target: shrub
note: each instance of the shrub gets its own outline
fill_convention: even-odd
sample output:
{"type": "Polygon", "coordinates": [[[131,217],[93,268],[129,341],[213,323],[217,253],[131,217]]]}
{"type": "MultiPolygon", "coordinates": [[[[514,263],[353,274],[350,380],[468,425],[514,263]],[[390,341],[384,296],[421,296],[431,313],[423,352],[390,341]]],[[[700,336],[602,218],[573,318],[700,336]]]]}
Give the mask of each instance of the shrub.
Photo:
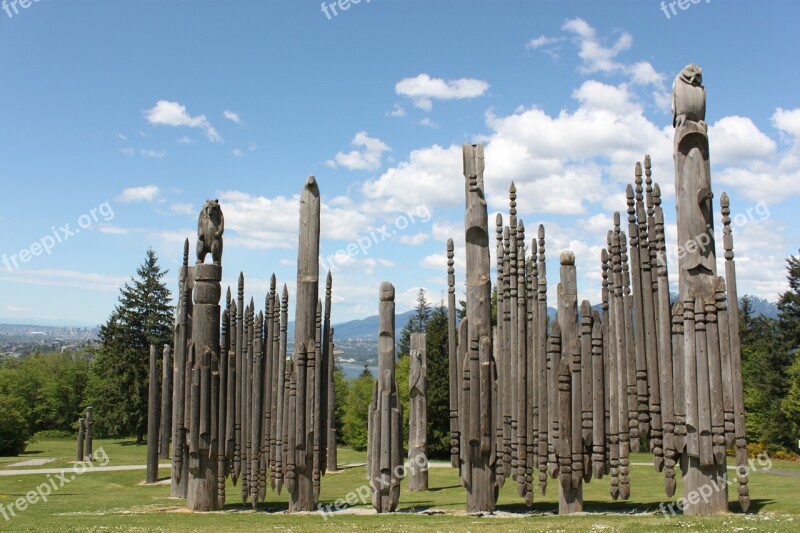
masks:
{"type": "Polygon", "coordinates": [[[24,413],[24,403],[17,398],[9,396],[0,396],[0,413],[2,413],[3,420],[0,424],[0,456],[14,456],[18,455],[24,451],[30,436],[27,419],[24,413]]]}

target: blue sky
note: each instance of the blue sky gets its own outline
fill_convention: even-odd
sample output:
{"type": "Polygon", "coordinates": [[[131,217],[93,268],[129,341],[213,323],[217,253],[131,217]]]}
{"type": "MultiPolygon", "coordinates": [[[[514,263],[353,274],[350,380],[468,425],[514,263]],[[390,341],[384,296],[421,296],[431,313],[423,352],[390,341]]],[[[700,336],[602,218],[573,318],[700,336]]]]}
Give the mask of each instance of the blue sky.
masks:
{"type": "MultiPolygon", "coordinates": [[[[613,211],[625,209],[624,188],[645,153],[653,155],[654,177],[663,186],[669,245],[675,247],[670,85],[682,66],[693,61],[705,69],[714,192],[728,191],[740,222],[735,228],[739,291],[773,300],[786,288],[784,258],[800,247],[796,212],[800,206],[800,98],[797,63],[799,4],[790,0],[765,3],[725,0],[675,3],[675,15],[658,1],[571,2],[366,0],[326,14],[318,1],[165,1],[32,0],[26,9],[18,2],[0,10],[1,64],[0,180],[3,192],[0,251],[10,262],[0,265],[0,320],[104,322],[116,302],[120,285],[129,279],[152,246],[174,291],[184,238],[195,236],[197,214],[205,198],[219,198],[226,218],[224,276],[229,284],[244,270],[248,294],[262,300],[271,272],[294,289],[299,193],[308,174],[317,176],[323,199],[323,258],[354,243],[371,240],[370,248],[334,264],[334,323],[376,313],[378,284],[385,279],[397,285],[399,312],[412,307],[419,286],[438,302],[446,283],[444,252],[447,236],[457,238],[457,283],[463,283],[463,184],[460,145],[472,141],[486,142],[486,184],[491,216],[506,210],[508,183],[516,179],[520,215],[529,231],[545,223],[552,274],[560,251],[572,248],[577,254],[581,297],[599,300],[599,255],[613,211]]],[[[549,278],[552,300],[557,279],[549,278]]]]}

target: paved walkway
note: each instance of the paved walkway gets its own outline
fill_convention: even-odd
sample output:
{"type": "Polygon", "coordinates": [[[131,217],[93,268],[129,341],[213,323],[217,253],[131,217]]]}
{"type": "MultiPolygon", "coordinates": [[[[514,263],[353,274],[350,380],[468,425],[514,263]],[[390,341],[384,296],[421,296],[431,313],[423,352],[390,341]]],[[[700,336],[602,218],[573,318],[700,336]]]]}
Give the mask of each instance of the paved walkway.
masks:
{"type": "MultiPolygon", "coordinates": [[[[71,467],[65,467],[63,468],[22,469],[6,470],[0,470],[0,476],[32,475],[41,474],[60,474],[66,472],[78,473],[71,467]]],[[[121,471],[140,470],[146,470],[147,465],[122,465],[118,466],[102,466],[86,467],[83,473],[121,471]]],[[[159,468],[171,468],[171,464],[159,464],[159,468]]]]}

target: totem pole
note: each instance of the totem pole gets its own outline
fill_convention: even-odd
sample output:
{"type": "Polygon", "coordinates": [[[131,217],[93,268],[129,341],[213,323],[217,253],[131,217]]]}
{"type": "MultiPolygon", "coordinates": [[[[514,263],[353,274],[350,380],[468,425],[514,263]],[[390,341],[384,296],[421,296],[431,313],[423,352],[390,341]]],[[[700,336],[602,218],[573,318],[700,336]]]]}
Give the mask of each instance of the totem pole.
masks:
{"type": "Polygon", "coordinates": [[[189,458],[189,480],[187,494],[187,509],[194,511],[212,511],[220,508],[217,496],[217,437],[218,411],[220,332],[220,305],[222,268],[221,263],[223,248],[224,217],[217,201],[207,200],[199,216],[198,226],[197,263],[194,269],[194,277],[192,333],[187,366],[191,377],[186,383],[189,392],[189,458]],[[203,261],[208,253],[212,253],[213,263],[207,264],[203,261]]]}
{"type": "Polygon", "coordinates": [[[423,333],[412,333],[410,339],[409,406],[409,464],[408,483],[410,491],[428,491],[428,475],[427,468],[422,468],[421,465],[427,465],[427,335],[423,333]]]}
{"type": "Polygon", "coordinates": [[[493,354],[491,315],[491,290],[488,221],[487,208],[484,192],[484,145],[464,144],[463,152],[466,200],[465,224],[466,246],[466,298],[467,316],[462,323],[466,333],[465,343],[460,346],[463,363],[463,407],[469,406],[462,423],[461,440],[464,462],[462,473],[468,493],[467,508],[469,512],[494,512],[499,490],[496,469],[497,465],[496,436],[498,409],[496,364],[493,354]]]}
{"type": "Polygon", "coordinates": [[[402,407],[399,401],[397,384],[395,378],[395,290],[391,283],[385,282],[380,285],[378,363],[378,378],[374,386],[373,399],[369,407],[368,424],[368,453],[367,466],[372,495],[373,506],[378,513],[391,512],[395,511],[399,501],[401,480],[404,476],[402,458],[402,407]]]}
{"type": "Polygon", "coordinates": [[[148,410],[147,458],[147,462],[146,483],[151,484],[156,482],[158,477],[159,439],[160,419],[159,421],[160,400],[159,396],[160,392],[157,351],[155,346],[151,344],[150,351],[148,410]]]}

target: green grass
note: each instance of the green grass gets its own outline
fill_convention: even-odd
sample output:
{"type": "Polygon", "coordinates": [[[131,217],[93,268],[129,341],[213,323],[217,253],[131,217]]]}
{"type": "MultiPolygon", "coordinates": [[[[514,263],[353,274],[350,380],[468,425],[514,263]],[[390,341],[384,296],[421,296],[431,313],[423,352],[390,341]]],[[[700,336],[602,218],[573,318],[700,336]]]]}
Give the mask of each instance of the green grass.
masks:
{"type": "MultiPolygon", "coordinates": [[[[518,531],[553,529],[564,531],[711,530],[747,530],[796,531],[800,522],[800,477],[787,477],[758,472],[751,474],[752,515],[733,514],[710,518],[664,517],[659,510],[659,503],[667,501],[663,491],[663,475],[655,473],[651,466],[633,466],[631,470],[632,495],[629,502],[614,502],[608,493],[609,479],[595,480],[584,486],[585,515],[562,517],[553,514],[557,507],[557,483],[550,479],[547,497],[538,496],[532,509],[525,508],[511,483],[502,488],[497,511],[521,513],[517,516],[474,517],[464,514],[466,493],[459,485],[455,470],[450,468],[432,468],[429,473],[430,492],[417,493],[402,491],[399,512],[392,514],[336,515],[325,520],[320,514],[286,515],[287,495],[268,492],[267,502],[254,511],[249,507],[242,507],[238,489],[229,483],[227,487],[228,503],[222,513],[186,514],[183,501],[169,498],[169,486],[141,486],[145,471],[92,472],[79,476],[51,494],[47,502],[40,501],[6,523],[0,514],[0,529],[22,531],[245,531],[268,529],[291,531],[317,531],[322,527],[337,531],[518,531]],[[445,513],[429,515],[417,514],[426,510],[445,513]]],[[[354,466],[326,476],[322,481],[321,503],[326,506],[367,482],[364,466],[354,466]]],[[[41,468],[69,467],[74,455],[74,441],[36,441],[20,458],[0,458],[0,470],[10,463],[34,457],[57,457],[57,461],[41,468]]],[[[103,447],[111,465],[145,463],[145,447],[126,440],[96,440],[95,448],[103,447]]],[[[47,475],[0,476],[0,503],[7,505],[47,480],[47,475]]],[[[365,462],[365,453],[340,447],[339,464],[365,462]]],[[[634,454],[633,463],[652,462],[647,454],[634,454]]],[[[782,461],[774,461],[773,469],[796,470],[782,461]]],[[[372,507],[358,503],[355,508],[367,512],[372,507]]],[[[169,469],[160,469],[159,477],[168,478],[169,469]]],[[[736,485],[730,489],[731,500],[735,501],[736,485]]]]}

